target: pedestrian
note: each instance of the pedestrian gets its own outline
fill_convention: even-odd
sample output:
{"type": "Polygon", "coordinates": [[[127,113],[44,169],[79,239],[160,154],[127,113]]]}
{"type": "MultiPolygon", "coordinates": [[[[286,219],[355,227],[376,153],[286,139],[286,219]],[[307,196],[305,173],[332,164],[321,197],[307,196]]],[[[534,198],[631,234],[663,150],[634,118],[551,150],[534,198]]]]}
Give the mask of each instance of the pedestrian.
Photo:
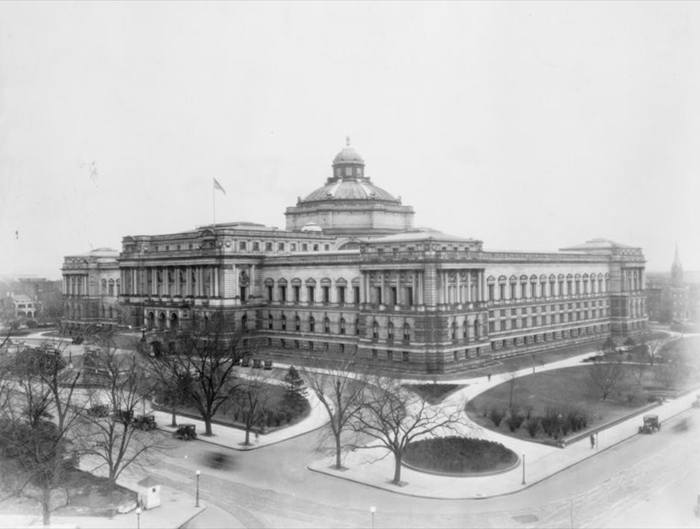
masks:
{"type": "Polygon", "coordinates": [[[590,437],[591,449],[594,449],[596,443],[595,434],[591,434],[590,437]]]}
{"type": "Polygon", "coordinates": [[[488,373],[487,378],[487,379],[490,383],[491,377],[491,373],[488,373]]]}

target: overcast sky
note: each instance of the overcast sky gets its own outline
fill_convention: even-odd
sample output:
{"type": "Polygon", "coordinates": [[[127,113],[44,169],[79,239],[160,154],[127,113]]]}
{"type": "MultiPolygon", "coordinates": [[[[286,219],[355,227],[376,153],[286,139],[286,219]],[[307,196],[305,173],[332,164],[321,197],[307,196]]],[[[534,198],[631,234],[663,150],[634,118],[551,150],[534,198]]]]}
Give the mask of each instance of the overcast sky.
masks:
{"type": "Polygon", "coordinates": [[[554,250],[600,236],[644,248],[650,270],[668,270],[677,242],[685,269],[700,269],[700,229],[696,212],[700,188],[700,3],[381,3],[86,3],[0,3],[0,274],[27,273],[58,277],[63,256],[105,246],[119,248],[123,235],[178,232],[212,221],[212,176],[228,191],[217,196],[217,222],[247,220],[284,228],[284,209],[325,182],[334,156],[348,137],[365,159],[371,180],[416,208],[416,224],[483,240],[485,249],[554,250]]]}

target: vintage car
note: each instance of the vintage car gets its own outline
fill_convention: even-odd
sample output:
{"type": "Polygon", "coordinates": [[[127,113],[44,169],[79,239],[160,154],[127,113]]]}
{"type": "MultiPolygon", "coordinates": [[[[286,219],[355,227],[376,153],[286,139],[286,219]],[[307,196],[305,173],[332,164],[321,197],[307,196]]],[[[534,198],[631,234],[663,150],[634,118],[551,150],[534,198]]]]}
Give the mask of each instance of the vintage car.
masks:
{"type": "Polygon", "coordinates": [[[639,427],[639,433],[651,434],[661,429],[661,425],[659,419],[657,415],[644,415],[643,418],[643,425],[639,427]]]}
{"type": "Polygon", "coordinates": [[[197,438],[196,429],[196,424],[180,424],[177,429],[173,434],[177,439],[186,440],[193,440],[197,438]]]}
{"type": "Polygon", "coordinates": [[[156,428],[156,424],[154,415],[138,415],[133,421],[133,427],[143,430],[152,430],[156,428]]]}

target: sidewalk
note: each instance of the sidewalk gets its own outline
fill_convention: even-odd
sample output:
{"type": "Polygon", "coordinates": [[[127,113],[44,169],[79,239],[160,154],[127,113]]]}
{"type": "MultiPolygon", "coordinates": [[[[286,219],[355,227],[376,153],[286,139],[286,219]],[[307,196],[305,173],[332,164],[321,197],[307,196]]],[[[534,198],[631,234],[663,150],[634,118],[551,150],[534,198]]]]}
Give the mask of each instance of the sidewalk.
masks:
{"type": "MultiPolygon", "coordinates": [[[[343,463],[348,468],[340,471],[333,468],[334,458],[328,457],[308,465],[310,470],[393,492],[411,496],[444,499],[478,499],[515,493],[570,467],[637,434],[640,423],[640,416],[636,415],[598,432],[598,447],[592,450],[587,436],[562,448],[514,438],[478,426],[469,419],[462,432],[472,437],[499,442],[514,451],[520,457],[516,467],[505,472],[476,477],[455,477],[441,476],[415,471],[403,466],[402,479],[406,484],[400,487],[390,483],[394,473],[394,458],[385,448],[379,447],[358,449],[345,455],[343,463]]],[[[470,385],[449,396],[440,406],[462,406],[476,395],[508,380],[511,374],[492,375],[490,382],[486,377],[458,380],[449,382],[470,385]]],[[[652,411],[663,421],[689,408],[695,399],[695,391],[656,407],[652,411]]],[[[592,353],[581,355],[538,367],[535,372],[547,371],[577,365],[592,353]]],[[[524,376],[532,373],[532,368],[517,371],[517,376],[524,376]]],[[[407,380],[403,383],[418,383],[407,380]]]]}
{"type": "MultiPolygon", "coordinates": [[[[60,528],[120,529],[126,527],[135,527],[139,524],[142,529],[177,529],[183,526],[207,508],[201,501],[200,507],[196,507],[192,496],[168,487],[161,487],[161,505],[153,509],[143,510],[138,521],[135,510],[125,514],[117,514],[113,517],[83,516],[63,516],[52,514],[50,527],[60,528]]],[[[41,515],[0,515],[0,528],[30,528],[43,527],[41,515]]]]}

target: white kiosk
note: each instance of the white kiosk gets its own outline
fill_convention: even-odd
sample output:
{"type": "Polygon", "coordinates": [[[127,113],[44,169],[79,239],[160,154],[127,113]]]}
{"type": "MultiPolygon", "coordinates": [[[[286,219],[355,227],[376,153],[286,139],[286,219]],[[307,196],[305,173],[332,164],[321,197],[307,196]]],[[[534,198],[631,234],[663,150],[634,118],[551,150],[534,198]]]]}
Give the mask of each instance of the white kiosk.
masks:
{"type": "Polygon", "coordinates": [[[136,484],[139,486],[138,499],[139,503],[143,509],[151,509],[161,505],[160,493],[161,491],[161,484],[150,476],[141,480],[136,484]]]}

